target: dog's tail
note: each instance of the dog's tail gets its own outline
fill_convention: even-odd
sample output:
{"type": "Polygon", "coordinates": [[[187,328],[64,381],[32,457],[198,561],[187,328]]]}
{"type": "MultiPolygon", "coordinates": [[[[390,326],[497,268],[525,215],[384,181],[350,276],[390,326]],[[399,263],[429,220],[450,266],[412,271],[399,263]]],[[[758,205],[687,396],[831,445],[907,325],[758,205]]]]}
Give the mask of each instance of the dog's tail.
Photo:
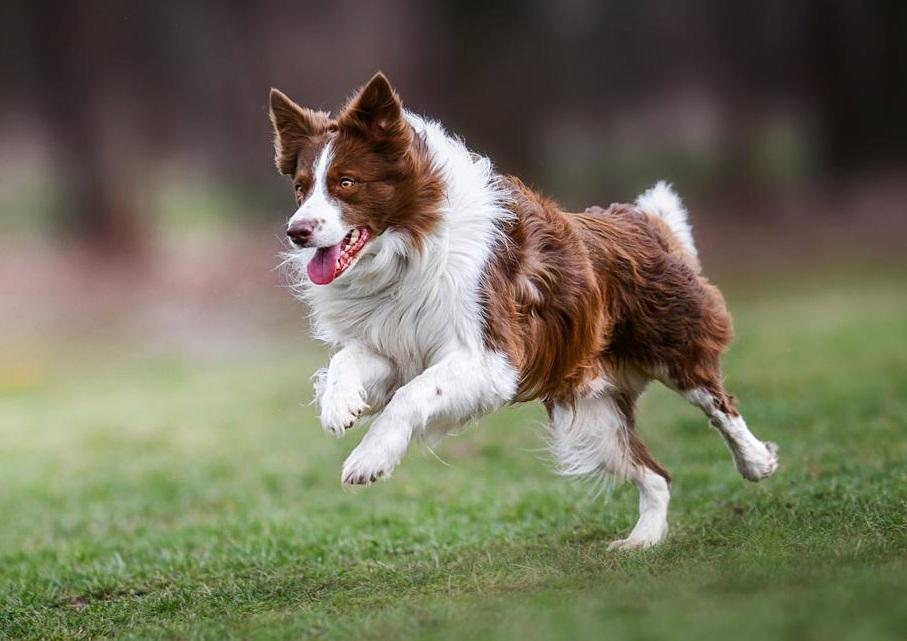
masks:
{"type": "Polygon", "coordinates": [[[681,200],[670,184],[664,181],[659,181],[652,187],[639,196],[636,201],[636,205],[644,211],[662,220],[674,235],[681,248],[693,258],[698,260],[697,251],[693,240],[692,229],[688,219],[688,213],[681,200]]]}

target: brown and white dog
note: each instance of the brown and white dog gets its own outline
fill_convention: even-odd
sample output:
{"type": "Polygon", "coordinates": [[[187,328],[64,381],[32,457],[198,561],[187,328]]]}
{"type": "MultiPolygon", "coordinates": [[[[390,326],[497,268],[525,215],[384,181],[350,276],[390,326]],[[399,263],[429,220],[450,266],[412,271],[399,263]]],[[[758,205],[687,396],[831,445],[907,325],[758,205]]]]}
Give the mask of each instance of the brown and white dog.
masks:
{"type": "Polygon", "coordinates": [[[470,151],[438,123],[406,112],[384,74],[374,76],[336,116],[300,107],[275,89],[270,98],[277,167],[293,181],[298,208],[289,220],[288,232],[301,295],[311,307],[316,335],[338,349],[327,368],[316,375],[316,396],[324,429],[339,436],[366,415],[376,415],[370,429],[342,466],[344,484],[368,484],[391,474],[414,436],[440,433],[506,405],[540,398],[550,417],[550,447],[560,471],[566,475],[615,477],[632,481],[640,492],[640,519],[627,537],[611,544],[619,549],[654,546],[666,535],[670,476],[645,447],[635,428],[635,401],[651,379],[657,379],[703,410],[727,443],[739,473],[754,482],[770,476],[777,468],[776,445],[755,438],[722,385],[719,357],[732,338],[731,320],[720,292],[702,276],[685,210],[672,188],[661,182],[631,203],[569,214],[513,177],[497,174],[489,160],[470,151]]]}

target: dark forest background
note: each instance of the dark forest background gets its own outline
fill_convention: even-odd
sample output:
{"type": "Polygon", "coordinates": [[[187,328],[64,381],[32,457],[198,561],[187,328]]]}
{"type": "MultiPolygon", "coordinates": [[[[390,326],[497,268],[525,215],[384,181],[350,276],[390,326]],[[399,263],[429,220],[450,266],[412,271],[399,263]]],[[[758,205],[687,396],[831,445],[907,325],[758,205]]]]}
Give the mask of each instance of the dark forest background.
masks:
{"type": "Polygon", "coordinates": [[[270,289],[282,228],[292,205],[288,187],[273,170],[267,107],[268,88],[276,85],[304,105],[333,109],[378,68],[387,72],[411,110],[437,117],[474,148],[571,209],[629,199],[660,177],[673,181],[689,204],[708,267],[757,277],[765,269],[857,260],[902,260],[907,222],[907,3],[894,1],[660,2],[570,0],[507,2],[390,0],[385,2],[74,2],[50,0],[0,4],[0,224],[3,273],[0,284],[27,318],[34,309],[30,298],[78,301],[80,309],[116,291],[132,292],[154,282],[160,297],[194,282],[190,295],[237,296],[270,289]]]}

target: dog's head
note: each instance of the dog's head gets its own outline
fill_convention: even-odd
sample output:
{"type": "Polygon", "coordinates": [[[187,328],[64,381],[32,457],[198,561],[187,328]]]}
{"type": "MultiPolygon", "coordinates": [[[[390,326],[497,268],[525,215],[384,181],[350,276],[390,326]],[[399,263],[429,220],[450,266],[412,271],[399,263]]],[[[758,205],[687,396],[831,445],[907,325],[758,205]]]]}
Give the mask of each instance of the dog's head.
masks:
{"type": "Polygon", "coordinates": [[[329,113],[300,107],[278,90],[272,89],[270,97],[270,113],[275,135],[275,161],[280,172],[292,178],[298,208],[289,220],[287,234],[294,248],[311,254],[307,266],[308,278],[317,285],[326,285],[351,272],[358,261],[390,231],[400,234],[417,248],[438,222],[437,204],[441,196],[441,185],[424,141],[408,122],[399,98],[385,76],[378,72],[348,103],[335,118],[329,113]]]}

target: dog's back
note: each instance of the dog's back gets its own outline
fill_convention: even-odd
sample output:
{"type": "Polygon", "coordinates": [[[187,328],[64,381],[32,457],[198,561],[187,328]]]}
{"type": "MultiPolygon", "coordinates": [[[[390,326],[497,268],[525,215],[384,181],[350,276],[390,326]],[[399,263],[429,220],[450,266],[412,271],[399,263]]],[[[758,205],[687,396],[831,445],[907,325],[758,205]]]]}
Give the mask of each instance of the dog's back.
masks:
{"type": "Polygon", "coordinates": [[[721,293],[701,275],[691,236],[683,237],[661,217],[638,205],[615,204],[598,214],[584,213],[575,217],[576,223],[582,228],[587,248],[598,279],[605,283],[607,324],[610,329],[604,350],[605,366],[631,362],[652,378],[665,378],[665,374],[673,381],[683,381],[684,386],[703,383],[708,374],[696,373],[703,366],[717,367],[719,357],[733,337],[732,324],[721,293]]]}

